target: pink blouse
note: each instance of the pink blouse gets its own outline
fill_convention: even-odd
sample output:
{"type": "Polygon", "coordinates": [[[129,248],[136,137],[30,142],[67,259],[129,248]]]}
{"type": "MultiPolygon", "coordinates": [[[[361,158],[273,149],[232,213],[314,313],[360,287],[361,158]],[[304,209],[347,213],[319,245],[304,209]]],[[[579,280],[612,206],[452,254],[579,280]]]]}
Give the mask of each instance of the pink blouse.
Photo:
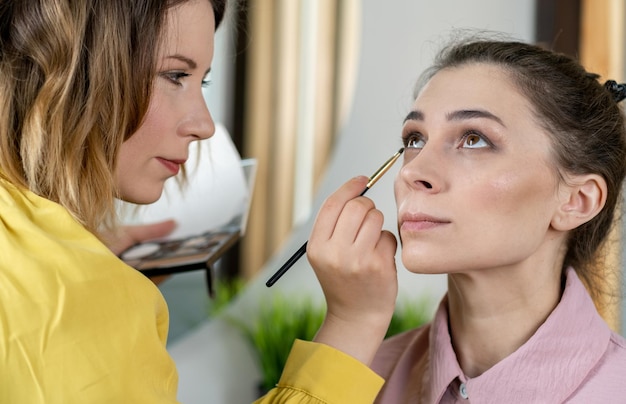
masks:
{"type": "Polygon", "coordinates": [[[528,341],[513,353],[476,378],[467,378],[461,369],[452,346],[448,328],[447,297],[443,299],[432,322],[420,328],[393,337],[383,342],[371,368],[387,380],[377,399],[376,403],[551,403],[626,403],[626,340],[610,330],[596,310],[593,302],[573,269],[566,269],[566,286],[560,302],[544,323],[528,341]]]}

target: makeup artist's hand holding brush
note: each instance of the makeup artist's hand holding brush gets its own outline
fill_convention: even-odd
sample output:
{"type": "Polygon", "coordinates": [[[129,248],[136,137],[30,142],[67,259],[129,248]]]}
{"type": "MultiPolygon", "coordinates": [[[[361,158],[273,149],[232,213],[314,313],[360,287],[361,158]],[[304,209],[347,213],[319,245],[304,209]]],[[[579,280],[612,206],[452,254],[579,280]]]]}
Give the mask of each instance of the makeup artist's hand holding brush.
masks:
{"type": "Polygon", "coordinates": [[[369,365],[385,335],[394,310],[398,287],[395,260],[397,241],[392,233],[382,229],[384,217],[370,199],[359,195],[368,181],[368,177],[356,177],[346,183],[326,200],[319,212],[307,246],[307,256],[321,284],[327,303],[327,312],[325,320],[314,341],[329,345],[344,352],[369,365]]]}

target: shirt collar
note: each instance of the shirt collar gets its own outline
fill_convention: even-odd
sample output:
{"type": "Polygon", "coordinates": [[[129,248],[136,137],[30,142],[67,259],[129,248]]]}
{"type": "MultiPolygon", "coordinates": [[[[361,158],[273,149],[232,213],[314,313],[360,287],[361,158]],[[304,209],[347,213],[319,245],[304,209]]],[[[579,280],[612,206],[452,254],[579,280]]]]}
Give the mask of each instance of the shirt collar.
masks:
{"type": "Polygon", "coordinates": [[[609,342],[611,331],[599,315],[589,295],[573,269],[569,267],[566,271],[566,282],[564,292],[558,305],[530,339],[516,351],[479,376],[469,379],[463,374],[452,346],[448,325],[448,311],[447,296],[442,300],[434,318],[430,338],[431,343],[429,355],[431,367],[431,386],[425,386],[428,402],[438,402],[449,386],[457,377],[466,384],[467,392],[470,400],[478,402],[488,402],[495,397],[515,397],[515,402],[562,402],[573,393],[604,353],[609,342]]]}

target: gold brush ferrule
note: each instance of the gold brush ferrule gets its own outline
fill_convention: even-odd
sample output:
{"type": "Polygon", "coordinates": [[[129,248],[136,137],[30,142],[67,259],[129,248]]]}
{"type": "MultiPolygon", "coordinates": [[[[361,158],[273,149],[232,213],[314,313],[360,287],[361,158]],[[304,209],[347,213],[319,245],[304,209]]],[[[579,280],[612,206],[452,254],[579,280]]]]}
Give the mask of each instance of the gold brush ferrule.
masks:
{"type": "Polygon", "coordinates": [[[389,159],[370,177],[368,182],[365,188],[370,188],[387,172],[400,156],[405,148],[401,148],[389,159]]]}

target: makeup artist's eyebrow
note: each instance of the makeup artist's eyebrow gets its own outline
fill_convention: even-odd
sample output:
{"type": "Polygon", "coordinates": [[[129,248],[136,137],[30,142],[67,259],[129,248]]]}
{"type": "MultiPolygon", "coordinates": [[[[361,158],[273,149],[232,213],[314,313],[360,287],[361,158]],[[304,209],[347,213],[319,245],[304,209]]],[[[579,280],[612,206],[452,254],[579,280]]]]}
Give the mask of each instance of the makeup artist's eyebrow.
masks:
{"type": "MultiPolygon", "coordinates": [[[[185,63],[189,66],[190,69],[196,69],[197,67],[197,63],[193,60],[189,58],[182,55],[176,54],[175,55],[171,55],[166,58],[167,59],[175,59],[181,61],[185,63]]],[[[209,67],[204,74],[205,76],[211,72],[211,67],[209,67]]]]}
{"type": "Polygon", "coordinates": [[[500,118],[488,111],[484,110],[459,110],[447,114],[446,116],[449,121],[456,121],[472,119],[479,118],[489,119],[494,121],[504,127],[507,127],[500,118]]]}
{"type": "Polygon", "coordinates": [[[193,60],[189,58],[182,55],[176,54],[175,55],[171,55],[166,58],[167,59],[175,59],[181,61],[185,63],[189,66],[189,68],[193,69],[197,68],[197,63],[193,60]]]}
{"type": "Polygon", "coordinates": [[[179,60],[184,63],[188,64],[190,69],[194,69],[199,66],[198,65],[195,60],[194,60],[182,55],[171,55],[166,58],[167,59],[174,59],[179,60]]]}

